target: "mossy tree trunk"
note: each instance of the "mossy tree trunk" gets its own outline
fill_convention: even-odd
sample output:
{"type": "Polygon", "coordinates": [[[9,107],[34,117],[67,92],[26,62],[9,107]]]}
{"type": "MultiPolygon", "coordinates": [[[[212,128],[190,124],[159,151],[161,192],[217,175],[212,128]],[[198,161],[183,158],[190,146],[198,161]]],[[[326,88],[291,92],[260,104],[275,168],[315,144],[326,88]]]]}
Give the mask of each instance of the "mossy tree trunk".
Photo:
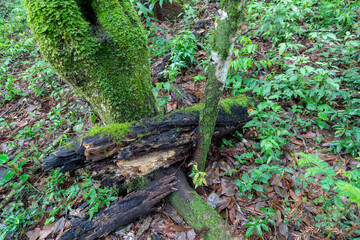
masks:
{"type": "MultiPolygon", "coordinates": [[[[61,76],[81,95],[88,100],[102,120],[107,124],[112,123],[119,123],[136,120],[156,114],[150,79],[147,43],[147,37],[136,14],[128,0],[25,0],[30,27],[44,56],[61,76]]],[[[203,199],[190,189],[185,178],[181,177],[182,186],[178,193],[170,196],[170,201],[179,212],[197,229],[209,227],[209,234],[205,234],[206,239],[219,239],[212,236],[223,236],[228,239],[227,231],[228,226],[219,216],[216,211],[211,210],[203,199]],[[209,219],[199,226],[196,222],[204,218],[209,219]],[[182,210],[186,209],[186,213],[182,210]]],[[[225,7],[222,13],[214,42],[214,51],[210,68],[210,77],[215,82],[214,86],[209,84],[208,89],[222,90],[224,79],[224,71],[228,67],[231,53],[233,38],[238,25],[239,3],[234,0],[228,0],[220,4],[225,7]]],[[[211,115],[214,122],[218,111],[218,102],[213,109],[206,107],[200,124],[205,126],[207,120],[204,116],[211,115]]],[[[204,104],[211,106],[211,101],[220,97],[222,91],[217,91],[216,95],[207,97],[204,104]]],[[[214,128],[212,125],[207,132],[202,132],[202,140],[206,135],[209,140],[214,128]]],[[[205,148],[202,144],[200,148],[203,152],[205,148]]]]}
{"type": "Polygon", "coordinates": [[[239,26],[239,22],[243,19],[243,7],[245,4],[246,0],[221,0],[221,6],[220,15],[217,21],[210,60],[210,64],[208,68],[208,79],[206,85],[204,97],[204,109],[201,114],[199,126],[200,130],[199,143],[194,155],[194,160],[197,164],[200,171],[204,171],[208,152],[215,124],[219,109],[219,105],[227,75],[233,49],[236,33],[239,26]]]}
{"type": "Polygon", "coordinates": [[[136,120],[156,114],[154,103],[154,98],[151,91],[151,82],[149,68],[147,36],[129,0],[25,0],[28,11],[28,19],[33,34],[39,45],[41,51],[45,58],[54,68],[79,94],[90,102],[96,112],[105,123],[120,122],[136,120]]]}

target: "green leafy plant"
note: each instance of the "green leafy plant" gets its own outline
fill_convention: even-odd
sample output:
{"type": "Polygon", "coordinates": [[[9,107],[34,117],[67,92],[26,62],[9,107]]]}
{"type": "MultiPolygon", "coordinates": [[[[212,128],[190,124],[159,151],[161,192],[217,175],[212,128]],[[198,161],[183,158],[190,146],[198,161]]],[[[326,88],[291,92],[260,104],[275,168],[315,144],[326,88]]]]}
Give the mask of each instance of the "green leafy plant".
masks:
{"type": "Polygon", "coordinates": [[[258,218],[260,217],[250,217],[247,219],[251,220],[244,226],[247,228],[246,233],[245,235],[247,239],[255,232],[256,232],[258,236],[262,238],[263,236],[262,232],[263,230],[267,232],[269,232],[270,231],[268,225],[269,223],[275,226],[275,221],[270,217],[275,217],[276,215],[275,211],[271,208],[267,209],[263,207],[261,209],[265,214],[265,218],[263,219],[258,218]]]}
{"type": "Polygon", "coordinates": [[[19,175],[19,180],[21,181],[25,181],[29,178],[29,174],[23,172],[22,166],[27,162],[27,159],[24,160],[18,163],[17,161],[22,157],[23,153],[24,152],[21,152],[15,156],[13,160],[10,161],[9,157],[5,154],[1,154],[0,157],[0,164],[6,164],[7,166],[7,171],[6,175],[2,178],[0,182],[0,186],[3,185],[12,179],[16,174],[19,175]]]}
{"type": "Polygon", "coordinates": [[[171,80],[175,80],[176,76],[180,73],[181,68],[189,67],[188,66],[189,63],[194,63],[195,59],[194,55],[197,51],[197,41],[195,37],[191,31],[187,30],[181,30],[171,42],[170,46],[171,48],[170,59],[172,63],[170,65],[167,69],[162,72],[163,74],[171,80]]]}
{"type": "Polygon", "coordinates": [[[207,185],[206,178],[205,180],[206,172],[202,172],[198,170],[198,167],[196,163],[192,163],[189,165],[192,165],[192,171],[190,175],[188,176],[191,177],[193,179],[193,183],[195,187],[195,189],[199,186],[207,185]]]}

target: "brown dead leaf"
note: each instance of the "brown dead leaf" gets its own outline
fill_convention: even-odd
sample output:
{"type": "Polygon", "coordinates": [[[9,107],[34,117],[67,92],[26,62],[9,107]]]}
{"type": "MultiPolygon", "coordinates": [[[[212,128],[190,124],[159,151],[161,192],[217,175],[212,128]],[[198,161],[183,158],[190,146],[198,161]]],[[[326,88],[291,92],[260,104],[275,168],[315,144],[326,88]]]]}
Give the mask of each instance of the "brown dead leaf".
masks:
{"type": "Polygon", "coordinates": [[[83,218],[85,216],[84,212],[81,211],[81,209],[75,209],[69,212],[70,216],[81,218],[83,218]]]}
{"type": "Polygon", "coordinates": [[[297,200],[301,198],[302,192],[299,192],[299,195],[296,195],[295,192],[290,189],[289,188],[289,193],[291,197],[295,200],[297,200]]]}
{"type": "Polygon", "coordinates": [[[31,231],[28,231],[26,234],[26,235],[29,239],[30,240],[37,240],[39,237],[40,232],[40,228],[37,228],[31,231]]]}
{"type": "Polygon", "coordinates": [[[55,223],[52,223],[47,225],[43,228],[44,229],[40,231],[39,238],[40,240],[44,239],[51,234],[54,230],[55,223]]]}
{"type": "Polygon", "coordinates": [[[291,142],[297,145],[302,146],[304,145],[303,141],[295,139],[296,140],[294,140],[291,142]]]}
{"type": "Polygon", "coordinates": [[[247,111],[249,115],[250,113],[251,112],[255,109],[253,108],[248,108],[247,111]]]}
{"type": "Polygon", "coordinates": [[[56,220],[54,228],[54,233],[56,233],[60,231],[64,227],[66,222],[65,217],[60,218],[57,222],[56,220]]]}
{"type": "Polygon", "coordinates": [[[175,224],[171,226],[170,229],[171,229],[178,232],[184,232],[192,230],[193,228],[189,226],[183,225],[175,225],[175,224]]]}
{"type": "Polygon", "coordinates": [[[195,240],[196,238],[196,234],[194,230],[195,229],[192,229],[187,232],[187,236],[188,240],[195,240]]]}
{"type": "Polygon", "coordinates": [[[272,178],[272,180],[270,184],[272,186],[277,186],[283,188],[284,188],[284,186],[282,182],[281,181],[281,175],[279,174],[274,174],[272,178]]]}
{"type": "Polygon", "coordinates": [[[312,132],[308,132],[305,134],[303,134],[303,137],[310,139],[317,137],[317,134],[316,134],[312,132]]]}

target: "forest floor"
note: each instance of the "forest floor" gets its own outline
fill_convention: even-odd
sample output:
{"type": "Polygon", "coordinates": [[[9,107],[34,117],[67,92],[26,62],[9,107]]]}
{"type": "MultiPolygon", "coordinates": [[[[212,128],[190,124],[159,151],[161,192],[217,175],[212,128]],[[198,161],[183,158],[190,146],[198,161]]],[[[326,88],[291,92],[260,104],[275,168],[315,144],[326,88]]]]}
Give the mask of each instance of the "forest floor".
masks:
{"type": "MultiPolygon", "coordinates": [[[[235,134],[212,144],[206,170],[206,185],[195,189],[232,227],[233,233],[240,239],[339,239],[360,239],[360,178],[359,161],[360,141],[360,50],[359,3],[340,2],[341,10],[328,1],[290,1],[281,0],[273,4],[254,2],[248,6],[246,19],[240,28],[223,98],[239,94],[260,98],[259,106],[251,111],[252,120],[235,134]]],[[[14,188],[15,194],[8,204],[0,210],[0,239],[56,239],[72,226],[69,219],[83,216],[89,209],[90,190],[101,196],[99,184],[93,183],[94,188],[89,187],[89,177],[78,174],[43,173],[42,160],[49,154],[73,139],[87,132],[96,124],[102,124],[86,101],[76,96],[72,88],[61,79],[43,58],[26,24],[26,13],[20,0],[0,1],[1,24],[0,67],[0,152],[0,201],[4,201],[14,188]],[[66,190],[77,184],[84,193],[71,199],[66,190]]],[[[213,27],[218,4],[204,0],[185,4],[182,19],[175,21],[155,21],[143,13],[142,18],[149,34],[153,88],[159,109],[165,113],[201,102],[206,79],[206,62],[209,45],[208,37],[213,27]]],[[[114,233],[110,233],[105,239],[201,239],[201,233],[186,225],[184,221],[164,199],[150,214],[114,233]]]]}

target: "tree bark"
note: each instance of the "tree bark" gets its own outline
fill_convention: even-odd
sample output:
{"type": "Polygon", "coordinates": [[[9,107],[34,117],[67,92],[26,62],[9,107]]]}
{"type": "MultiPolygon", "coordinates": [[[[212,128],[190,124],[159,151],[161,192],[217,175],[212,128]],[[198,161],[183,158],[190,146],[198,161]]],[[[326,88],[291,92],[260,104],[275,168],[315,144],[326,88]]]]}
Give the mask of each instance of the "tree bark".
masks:
{"type": "Polygon", "coordinates": [[[152,207],[168,194],[176,190],[174,187],[176,180],[174,176],[169,175],[164,177],[157,181],[149,184],[148,186],[141,190],[130,194],[124,198],[114,203],[104,211],[97,213],[91,221],[86,217],[78,221],[73,221],[73,227],[63,235],[60,238],[60,240],[71,240],[75,239],[82,240],[90,240],[98,238],[110,232],[114,231],[120,227],[125,226],[133,222],[138,218],[147,214],[150,213],[152,207]]]}
{"type": "Polygon", "coordinates": [[[194,160],[197,164],[200,171],[204,171],[208,152],[215,124],[219,109],[219,105],[227,75],[233,49],[234,42],[240,19],[243,18],[242,7],[245,4],[246,0],[241,1],[239,0],[225,0],[221,2],[221,6],[220,15],[217,21],[217,25],[215,31],[215,35],[213,41],[213,46],[210,58],[210,64],[208,68],[208,77],[204,97],[204,102],[205,106],[200,117],[200,143],[198,146],[194,156],[194,160]]]}
{"type": "Polygon", "coordinates": [[[64,79],[83,97],[90,102],[95,111],[106,124],[136,120],[155,115],[156,111],[151,86],[148,55],[147,36],[129,0],[25,0],[28,11],[28,19],[33,34],[45,58],[64,79]]]}
{"type": "Polygon", "coordinates": [[[175,185],[176,191],[169,195],[168,199],[170,203],[180,214],[188,224],[192,226],[195,230],[200,231],[204,231],[203,237],[208,240],[223,240],[230,239],[230,232],[231,228],[221,217],[216,211],[209,206],[207,202],[202,199],[187,183],[186,179],[184,175],[180,170],[175,175],[178,181],[175,185]]]}
{"type": "MultiPolygon", "coordinates": [[[[60,167],[62,172],[71,171],[88,166],[87,169],[94,179],[100,179],[104,182],[115,182],[115,179],[133,178],[143,176],[155,170],[163,167],[167,167],[177,162],[184,160],[192,154],[192,149],[197,141],[197,129],[200,113],[203,107],[203,103],[183,110],[176,111],[168,115],[147,119],[133,123],[113,124],[103,127],[93,129],[87,136],[59,150],[44,160],[45,164],[44,170],[48,171],[55,168],[60,167]]],[[[243,124],[248,120],[248,107],[253,107],[255,103],[254,99],[242,96],[222,100],[220,111],[218,116],[214,134],[217,138],[235,132],[243,124]]]]}

